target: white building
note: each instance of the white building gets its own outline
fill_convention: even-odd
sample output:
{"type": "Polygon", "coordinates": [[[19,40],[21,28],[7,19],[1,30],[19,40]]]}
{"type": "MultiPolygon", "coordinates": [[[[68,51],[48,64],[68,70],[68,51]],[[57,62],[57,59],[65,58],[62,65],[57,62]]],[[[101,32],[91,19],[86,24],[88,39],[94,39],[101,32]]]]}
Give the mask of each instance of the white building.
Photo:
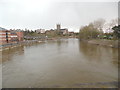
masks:
{"type": "Polygon", "coordinates": [[[45,29],[37,29],[36,32],[39,33],[45,33],[45,29]]]}

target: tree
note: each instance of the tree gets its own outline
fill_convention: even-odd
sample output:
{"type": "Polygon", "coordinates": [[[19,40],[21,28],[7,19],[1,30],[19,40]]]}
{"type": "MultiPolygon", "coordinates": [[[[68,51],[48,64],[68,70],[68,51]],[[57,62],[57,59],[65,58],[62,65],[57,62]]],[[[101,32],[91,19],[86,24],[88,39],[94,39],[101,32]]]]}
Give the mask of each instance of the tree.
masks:
{"type": "Polygon", "coordinates": [[[109,24],[110,28],[111,27],[118,25],[118,19],[116,18],[117,19],[112,19],[109,24]]]}
{"type": "Polygon", "coordinates": [[[115,25],[112,29],[115,31],[113,32],[116,37],[116,38],[120,39],[120,25],[116,26],[115,25]]]}
{"type": "Polygon", "coordinates": [[[79,35],[80,39],[90,39],[97,38],[98,34],[99,36],[100,31],[96,28],[94,27],[93,23],[91,23],[87,26],[85,26],[80,29],[79,35]]]}
{"type": "Polygon", "coordinates": [[[104,24],[105,32],[108,33],[112,33],[113,31],[113,29],[112,28],[117,25],[118,25],[118,19],[116,18],[117,19],[113,19],[109,21],[109,22],[104,24]]]}
{"type": "Polygon", "coordinates": [[[93,22],[94,28],[96,28],[100,31],[102,32],[102,29],[105,23],[105,20],[103,19],[99,19],[93,22]]]}

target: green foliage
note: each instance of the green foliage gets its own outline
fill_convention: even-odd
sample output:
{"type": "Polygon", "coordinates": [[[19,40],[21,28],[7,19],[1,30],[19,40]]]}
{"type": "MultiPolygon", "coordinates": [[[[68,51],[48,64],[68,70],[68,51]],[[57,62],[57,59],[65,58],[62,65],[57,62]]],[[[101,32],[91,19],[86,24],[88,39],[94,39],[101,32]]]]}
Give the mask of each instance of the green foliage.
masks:
{"type": "Polygon", "coordinates": [[[85,26],[80,29],[79,35],[80,39],[91,39],[99,37],[98,36],[101,32],[96,28],[94,26],[91,22],[88,26],[85,26]]]}

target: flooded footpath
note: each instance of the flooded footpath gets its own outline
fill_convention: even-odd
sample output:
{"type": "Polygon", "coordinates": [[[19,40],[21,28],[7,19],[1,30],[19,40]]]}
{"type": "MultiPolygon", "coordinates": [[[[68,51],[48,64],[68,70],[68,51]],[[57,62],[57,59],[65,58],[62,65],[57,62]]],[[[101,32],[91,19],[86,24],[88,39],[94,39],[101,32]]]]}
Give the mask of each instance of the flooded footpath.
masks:
{"type": "Polygon", "coordinates": [[[29,45],[25,46],[17,47],[13,49],[2,51],[2,62],[0,65],[2,65],[2,84],[3,88],[88,88],[86,87],[93,88],[112,88],[117,87],[118,77],[118,64],[115,62],[118,62],[118,50],[119,49],[102,46],[95,45],[79,41],[78,39],[72,38],[71,39],[67,39],[53,40],[40,43],[37,43],[33,45],[29,45]]]}

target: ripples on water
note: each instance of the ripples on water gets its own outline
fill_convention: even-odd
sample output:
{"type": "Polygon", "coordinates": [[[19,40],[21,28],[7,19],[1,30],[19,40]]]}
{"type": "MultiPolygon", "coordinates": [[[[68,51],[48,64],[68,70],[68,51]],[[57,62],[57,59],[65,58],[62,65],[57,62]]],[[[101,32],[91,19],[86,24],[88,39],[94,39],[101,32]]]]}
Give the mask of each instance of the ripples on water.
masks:
{"type": "Polygon", "coordinates": [[[79,40],[77,39],[60,39],[62,40],[48,41],[44,43],[36,44],[35,44],[31,46],[27,46],[19,47],[9,50],[3,51],[2,55],[3,65],[2,63],[3,71],[3,87],[5,88],[9,88],[11,87],[16,88],[23,87],[21,88],[28,87],[46,87],[44,88],[53,87],[65,87],[69,88],[78,87],[116,87],[118,78],[118,71],[117,64],[113,63],[113,61],[117,61],[118,59],[118,53],[117,49],[115,49],[107,47],[100,46],[88,44],[83,42],[79,42],[79,40]]]}

